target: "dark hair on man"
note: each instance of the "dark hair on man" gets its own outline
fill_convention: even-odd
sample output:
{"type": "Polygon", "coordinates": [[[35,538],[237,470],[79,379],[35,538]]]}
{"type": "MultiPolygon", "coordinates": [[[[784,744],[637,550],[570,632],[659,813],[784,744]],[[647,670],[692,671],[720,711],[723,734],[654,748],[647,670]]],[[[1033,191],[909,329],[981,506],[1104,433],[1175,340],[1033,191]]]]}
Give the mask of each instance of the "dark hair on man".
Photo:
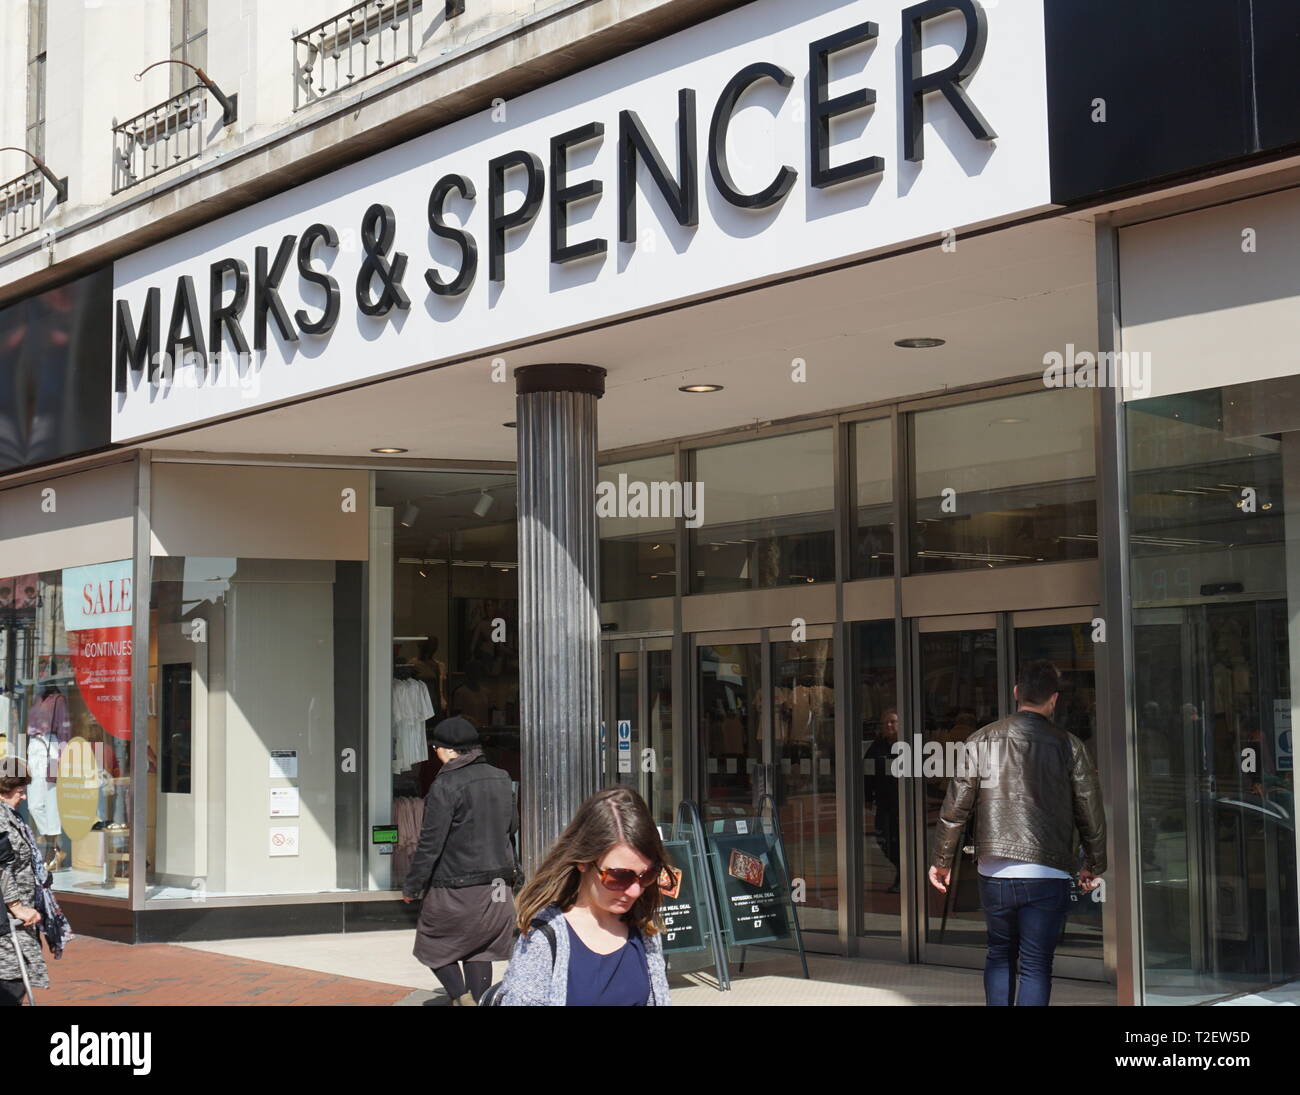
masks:
{"type": "Polygon", "coordinates": [[[1052,696],[1060,691],[1060,676],[1058,670],[1051,662],[1044,660],[1028,662],[1021,668],[1017,682],[1017,699],[1019,703],[1039,706],[1048,702],[1052,696]]]}
{"type": "Polygon", "coordinates": [[[31,782],[26,763],[19,758],[12,756],[6,756],[0,759],[0,794],[9,795],[19,788],[28,786],[31,782]]]}

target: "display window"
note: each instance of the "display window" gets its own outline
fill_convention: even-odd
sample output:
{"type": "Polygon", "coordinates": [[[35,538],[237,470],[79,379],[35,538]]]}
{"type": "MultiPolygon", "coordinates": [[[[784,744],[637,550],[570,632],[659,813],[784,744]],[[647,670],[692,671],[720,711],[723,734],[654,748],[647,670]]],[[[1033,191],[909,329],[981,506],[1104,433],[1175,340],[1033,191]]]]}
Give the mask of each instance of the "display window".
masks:
{"type": "Polygon", "coordinates": [[[32,781],[22,810],[58,890],[125,898],[128,894],[131,840],[131,681],[133,598],[131,560],[0,578],[0,755],[23,759],[32,781]]]}

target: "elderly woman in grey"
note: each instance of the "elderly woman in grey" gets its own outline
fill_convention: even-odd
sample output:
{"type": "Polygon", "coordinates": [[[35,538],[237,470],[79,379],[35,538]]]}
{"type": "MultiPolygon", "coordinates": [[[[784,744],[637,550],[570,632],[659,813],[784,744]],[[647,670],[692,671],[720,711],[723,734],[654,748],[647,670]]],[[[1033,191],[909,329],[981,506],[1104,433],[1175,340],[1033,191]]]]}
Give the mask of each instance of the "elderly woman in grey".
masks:
{"type": "MultiPolygon", "coordinates": [[[[24,762],[15,758],[0,758],[0,835],[7,835],[15,858],[9,865],[0,869],[0,887],[8,916],[21,921],[23,927],[17,930],[28,979],[33,988],[48,987],[49,981],[38,933],[42,918],[37,908],[37,870],[44,870],[29,841],[30,831],[16,811],[26,795],[31,780],[24,762]]],[[[21,1004],[26,991],[14,943],[14,935],[7,922],[0,933],[0,1006],[12,1006],[21,1004]]]]}

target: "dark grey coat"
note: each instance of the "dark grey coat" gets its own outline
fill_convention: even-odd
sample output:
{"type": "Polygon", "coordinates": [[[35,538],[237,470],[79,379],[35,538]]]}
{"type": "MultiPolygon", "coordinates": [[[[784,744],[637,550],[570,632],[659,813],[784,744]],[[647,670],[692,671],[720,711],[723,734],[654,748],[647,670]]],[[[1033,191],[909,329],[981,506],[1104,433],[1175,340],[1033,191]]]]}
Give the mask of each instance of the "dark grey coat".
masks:
{"type": "MultiPolygon", "coordinates": [[[[6,805],[0,803],[0,833],[7,834],[17,858],[11,867],[0,870],[0,888],[5,906],[16,900],[29,908],[34,907],[36,885],[33,859],[30,847],[17,822],[17,815],[6,805]]],[[[49,987],[48,973],[36,929],[19,929],[18,933],[30,983],[34,987],[49,987]]],[[[0,927],[0,980],[18,981],[22,977],[8,922],[6,909],[6,920],[0,927]]]]}

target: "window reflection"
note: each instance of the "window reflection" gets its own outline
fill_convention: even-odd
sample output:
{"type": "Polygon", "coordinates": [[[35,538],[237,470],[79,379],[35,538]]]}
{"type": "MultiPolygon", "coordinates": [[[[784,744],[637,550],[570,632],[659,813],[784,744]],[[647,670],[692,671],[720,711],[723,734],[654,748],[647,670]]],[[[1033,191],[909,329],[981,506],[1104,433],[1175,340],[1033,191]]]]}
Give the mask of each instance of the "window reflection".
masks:
{"type": "MultiPolygon", "coordinates": [[[[621,515],[599,517],[601,580],[601,601],[612,602],[644,598],[671,596],[675,594],[676,560],[675,520],[672,516],[630,513],[621,515]]],[[[598,469],[597,480],[617,487],[622,476],[627,484],[671,484],[675,479],[675,456],[667,455],[603,466],[598,469]]]]}
{"type": "Polygon", "coordinates": [[[700,450],[695,455],[695,477],[704,490],[704,525],[690,531],[692,588],[698,594],[830,581],[835,578],[832,431],[825,429],[762,439],[700,450]]]}
{"type": "Polygon", "coordinates": [[[1287,526],[1287,491],[1300,481],[1300,377],[1136,402],[1127,408],[1133,597],[1134,695],[1145,978],[1148,1002],[1191,1003],[1294,979],[1300,971],[1300,941],[1297,930],[1292,678],[1297,671],[1290,591],[1300,587],[1300,538],[1287,526]]]}
{"type": "Polygon", "coordinates": [[[1010,566],[1096,557],[1097,526],[1094,446],[1094,392],[1087,390],[1059,389],[921,412],[913,416],[912,570],[917,573],[1010,566]]]}
{"type": "Polygon", "coordinates": [[[853,511],[854,546],[852,572],[854,578],[888,577],[894,573],[893,466],[893,433],[891,419],[879,419],[855,424],[853,428],[854,452],[854,489],[855,503],[853,511]]]}

